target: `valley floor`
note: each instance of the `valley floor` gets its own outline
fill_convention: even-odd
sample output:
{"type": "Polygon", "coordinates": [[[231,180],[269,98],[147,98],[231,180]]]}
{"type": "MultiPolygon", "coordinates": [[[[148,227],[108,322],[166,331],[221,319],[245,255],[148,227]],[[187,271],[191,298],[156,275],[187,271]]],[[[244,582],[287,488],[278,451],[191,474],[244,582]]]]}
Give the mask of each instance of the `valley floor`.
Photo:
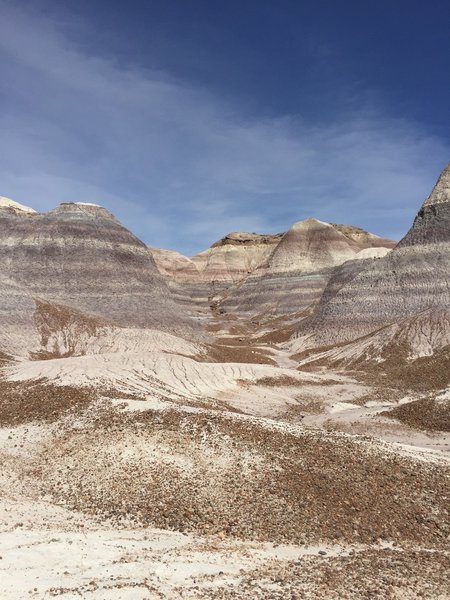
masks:
{"type": "Polygon", "coordinates": [[[195,599],[289,600],[308,599],[450,599],[449,507],[450,433],[416,426],[385,413],[423,398],[376,387],[349,374],[321,369],[301,371],[286,351],[274,344],[244,347],[246,354],[256,354],[255,362],[211,362],[193,346],[179,353],[166,345],[165,350],[107,352],[95,355],[7,364],[3,370],[0,422],[0,598],[10,600],[53,598],[106,600],[195,599]]]}
{"type": "Polygon", "coordinates": [[[448,598],[448,573],[450,562],[447,554],[418,546],[404,547],[389,544],[367,545],[322,544],[301,546],[239,541],[218,536],[202,537],[184,533],[150,528],[119,529],[93,523],[81,515],[42,502],[29,504],[3,501],[0,506],[0,521],[2,528],[1,591],[4,599],[61,597],[68,600],[82,598],[122,600],[153,599],[201,599],[230,598],[250,599],[321,598],[433,598],[439,600],[448,598]]]}

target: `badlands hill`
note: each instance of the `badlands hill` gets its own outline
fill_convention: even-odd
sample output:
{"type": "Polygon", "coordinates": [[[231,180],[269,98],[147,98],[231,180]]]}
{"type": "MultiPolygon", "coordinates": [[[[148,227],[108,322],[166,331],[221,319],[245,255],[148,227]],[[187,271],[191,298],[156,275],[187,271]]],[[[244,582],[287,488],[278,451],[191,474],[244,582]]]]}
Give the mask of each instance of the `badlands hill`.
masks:
{"type": "Polygon", "coordinates": [[[214,308],[230,286],[245,279],[258,267],[264,262],[276,246],[283,234],[267,235],[244,232],[232,232],[213,244],[210,248],[190,258],[173,251],[150,248],[159,270],[165,277],[179,301],[189,313],[209,311],[209,307],[214,308]]]}
{"type": "Polygon", "coordinates": [[[102,207],[90,204],[64,203],[44,215],[2,197],[0,203],[0,597],[9,600],[50,597],[102,599],[273,600],[449,599],[450,363],[449,278],[450,213],[449,166],[419,212],[410,231],[398,245],[355,227],[309,219],[296,223],[284,234],[231,233],[195,258],[147,247],[102,207]]]}
{"type": "Polygon", "coordinates": [[[346,263],[334,275],[323,295],[320,304],[313,317],[300,325],[295,347],[300,351],[316,347],[339,346],[339,350],[332,350],[329,356],[359,360],[363,357],[378,360],[384,355],[395,354],[389,358],[410,359],[432,355],[446,349],[450,342],[450,166],[444,170],[432,192],[419,211],[411,228],[406,235],[388,255],[370,264],[346,263]],[[346,347],[341,345],[348,342],[354,342],[346,347]]]}
{"type": "Polygon", "coordinates": [[[296,315],[318,301],[334,267],[352,259],[364,259],[383,256],[396,244],[392,241],[384,239],[351,225],[328,224],[312,218],[294,224],[288,232],[272,235],[238,232],[231,233],[212,245],[209,249],[196,255],[190,259],[172,251],[151,249],[160,272],[165,275],[183,303],[183,297],[188,296],[188,305],[194,297],[199,305],[209,303],[211,307],[227,314],[250,317],[268,314],[274,316],[292,313],[296,315]]]}
{"type": "MultiPolygon", "coordinates": [[[[120,327],[154,328],[165,331],[183,333],[191,330],[192,326],[180,312],[167,285],[155,265],[152,255],[145,245],[126,229],[105,209],[96,205],[84,203],[64,203],[48,213],[40,214],[3,197],[0,201],[0,342],[0,350],[8,354],[21,354],[49,349],[49,337],[58,323],[67,330],[58,337],[74,336],[107,324],[120,327]]],[[[61,355],[70,351],[70,343],[65,343],[58,351],[61,355]]]]}
{"type": "Polygon", "coordinates": [[[216,242],[208,249],[194,256],[190,259],[176,252],[151,248],[157,265],[161,272],[181,281],[196,281],[210,283],[228,283],[238,281],[244,278],[260,265],[270,254],[281,238],[283,234],[266,235],[244,232],[233,232],[216,242]]]}
{"type": "Polygon", "coordinates": [[[358,230],[351,226],[334,225],[310,218],[296,223],[284,234],[271,254],[242,284],[230,289],[220,306],[225,312],[238,313],[249,316],[268,315],[277,316],[291,314],[298,314],[314,305],[319,299],[334,267],[352,259],[366,258],[369,250],[369,256],[378,256],[386,253],[396,244],[360,230],[361,236],[354,235],[358,230]]]}

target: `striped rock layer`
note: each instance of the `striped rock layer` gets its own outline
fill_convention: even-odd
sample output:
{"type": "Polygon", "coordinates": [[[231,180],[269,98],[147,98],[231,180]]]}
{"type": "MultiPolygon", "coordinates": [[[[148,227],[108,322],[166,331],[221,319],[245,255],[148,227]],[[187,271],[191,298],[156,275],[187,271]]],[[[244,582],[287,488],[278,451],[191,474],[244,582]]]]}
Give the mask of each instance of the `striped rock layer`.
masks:
{"type": "Polygon", "coordinates": [[[211,248],[189,259],[175,252],[152,249],[156,263],[161,273],[165,275],[181,301],[190,306],[196,305],[199,311],[206,303],[224,313],[247,317],[266,314],[283,315],[300,312],[314,305],[319,299],[335,267],[348,260],[372,258],[385,255],[395,244],[363,230],[349,225],[330,224],[313,219],[297,222],[286,234],[264,235],[242,232],[234,232],[215,243],[211,248]]]}
{"type": "Polygon", "coordinates": [[[100,206],[80,203],[64,203],[48,213],[40,214],[5,199],[0,202],[0,351],[11,354],[38,350],[45,334],[45,323],[51,313],[50,307],[66,307],[66,313],[60,309],[60,321],[71,322],[78,316],[87,328],[86,316],[97,323],[106,323],[122,327],[151,327],[165,331],[182,333],[192,328],[187,319],[181,315],[170,290],[158,271],[148,248],[116,220],[113,215],[100,206]]]}
{"type": "Polygon", "coordinates": [[[288,232],[284,234],[271,254],[245,281],[229,290],[227,296],[221,304],[222,309],[228,313],[285,315],[291,313],[297,313],[312,308],[320,298],[325,287],[335,268],[349,260],[380,256],[384,255],[394,246],[394,242],[379,237],[354,227],[327,223],[314,219],[308,219],[294,224],[288,232]]]}
{"type": "Polygon", "coordinates": [[[365,264],[347,263],[334,274],[325,290],[318,307],[313,317],[301,323],[295,348],[300,351],[309,348],[331,346],[353,341],[375,332],[385,339],[384,345],[395,340],[413,356],[428,354],[450,345],[450,164],[442,174],[432,192],[419,211],[411,228],[392,252],[379,260],[365,264]],[[391,333],[379,333],[384,328],[388,328],[391,333]]]}
{"type": "Polygon", "coordinates": [[[245,232],[233,232],[216,242],[208,249],[190,258],[184,256],[174,251],[154,248],[150,248],[158,268],[174,292],[179,302],[192,314],[209,312],[210,306],[215,306],[229,287],[243,280],[265,261],[279,242],[283,234],[267,235],[245,232]]]}

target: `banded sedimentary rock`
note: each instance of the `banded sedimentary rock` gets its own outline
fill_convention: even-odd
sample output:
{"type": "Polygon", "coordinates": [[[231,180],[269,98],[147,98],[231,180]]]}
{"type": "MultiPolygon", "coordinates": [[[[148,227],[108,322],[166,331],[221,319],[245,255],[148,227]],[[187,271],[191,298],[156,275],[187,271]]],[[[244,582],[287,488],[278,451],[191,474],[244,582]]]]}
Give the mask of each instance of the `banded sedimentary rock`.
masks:
{"type": "Polygon", "coordinates": [[[395,338],[400,341],[411,357],[432,353],[450,343],[449,317],[450,313],[450,165],[442,174],[432,192],[419,211],[410,230],[393,251],[383,258],[365,263],[363,267],[345,265],[330,283],[314,316],[301,324],[298,333],[299,338],[295,344],[297,350],[346,343],[377,331],[378,340],[383,339],[383,343],[377,343],[377,353],[395,338]],[[382,328],[389,328],[383,333],[379,333],[382,328]]]}
{"type": "Polygon", "coordinates": [[[97,205],[81,203],[64,203],[48,213],[40,214],[16,204],[4,201],[0,205],[0,276],[2,283],[0,294],[0,342],[4,350],[17,351],[26,347],[35,352],[37,331],[34,316],[38,301],[67,307],[121,327],[152,327],[162,330],[181,333],[191,328],[188,319],[183,317],[167,285],[158,271],[149,249],[105,209],[97,205]],[[22,322],[20,341],[17,335],[17,322],[22,322]],[[14,347],[13,338],[18,342],[14,347]]]}
{"type": "Polygon", "coordinates": [[[152,249],[156,264],[182,303],[201,312],[210,307],[235,316],[251,317],[255,315],[284,315],[293,313],[297,314],[315,305],[318,301],[335,267],[349,260],[383,256],[396,244],[351,225],[330,224],[314,219],[308,219],[295,224],[285,234],[265,235],[242,232],[232,232],[214,244],[207,250],[196,255],[190,259],[172,251],[152,249]]]}
{"type": "Polygon", "coordinates": [[[202,279],[208,281],[236,282],[245,278],[263,263],[272,252],[279,242],[283,234],[265,235],[243,232],[235,232],[229,234],[214,244],[207,250],[196,255],[192,259],[198,270],[202,279]]]}
{"type": "Polygon", "coordinates": [[[153,247],[149,247],[159,272],[164,276],[171,280],[178,281],[193,281],[199,278],[199,272],[195,263],[189,258],[176,251],[157,248],[153,247]]]}
{"type": "Polygon", "coordinates": [[[35,210],[29,207],[16,202],[6,197],[0,196],[0,214],[6,214],[24,216],[32,216],[38,214],[35,210]]]}
{"type": "Polygon", "coordinates": [[[158,268],[161,273],[172,278],[177,281],[196,281],[208,283],[219,282],[229,283],[238,281],[246,277],[254,270],[268,257],[280,240],[283,234],[265,235],[243,232],[233,232],[216,242],[208,249],[189,258],[175,251],[155,248],[150,248],[158,268]]]}
{"type": "Polygon", "coordinates": [[[266,235],[246,232],[232,232],[216,242],[208,249],[190,258],[184,256],[174,251],[151,248],[152,253],[158,268],[172,289],[178,300],[182,304],[193,314],[208,312],[210,307],[214,307],[229,287],[233,284],[243,280],[265,261],[279,242],[283,234],[266,235]]]}
{"type": "Polygon", "coordinates": [[[315,305],[318,301],[335,268],[346,261],[389,252],[395,243],[348,225],[334,225],[314,219],[308,219],[294,224],[288,232],[284,234],[277,245],[264,263],[239,285],[231,288],[221,305],[226,312],[245,314],[270,314],[282,315],[301,312],[315,305]]]}

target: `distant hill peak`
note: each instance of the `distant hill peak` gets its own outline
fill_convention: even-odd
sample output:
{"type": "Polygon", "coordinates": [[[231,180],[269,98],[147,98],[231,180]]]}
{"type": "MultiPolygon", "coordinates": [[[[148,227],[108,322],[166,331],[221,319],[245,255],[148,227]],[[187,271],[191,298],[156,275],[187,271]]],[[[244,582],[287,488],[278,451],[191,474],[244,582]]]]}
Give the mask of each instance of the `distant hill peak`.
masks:
{"type": "Polygon", "coordinates": [[[211,245],[211,248],[215,248],[227,245],[255,245],[276,244],[284,234],[283,233],[273,234],[261,234],[246,232],[231,232],[216,242],[211,245]]]}
{"type": "Polygon", "coordinates": [[[436,204],[442,204],[448,202],[450,203],[450,162],[443,171],[440,176],[438,180],[431,193],[425,201],[422,207],[424,207],[436,204]]]}
{"type": "Polygon", "coordinates": [[[6,197],[0,196],[0,209],[5,209],[12,212],[18,213],[37,214],[37,211],[30,207],[21,204],[11,199],[6,197]]]}
{"type": "Polygon", "coordinates": [[[310,230],[330,227],[330,224],[317,219],[313,217],[306,218],[308,219],[301,220],[295,223],[291,226],[290,231],[310,230]]]}

